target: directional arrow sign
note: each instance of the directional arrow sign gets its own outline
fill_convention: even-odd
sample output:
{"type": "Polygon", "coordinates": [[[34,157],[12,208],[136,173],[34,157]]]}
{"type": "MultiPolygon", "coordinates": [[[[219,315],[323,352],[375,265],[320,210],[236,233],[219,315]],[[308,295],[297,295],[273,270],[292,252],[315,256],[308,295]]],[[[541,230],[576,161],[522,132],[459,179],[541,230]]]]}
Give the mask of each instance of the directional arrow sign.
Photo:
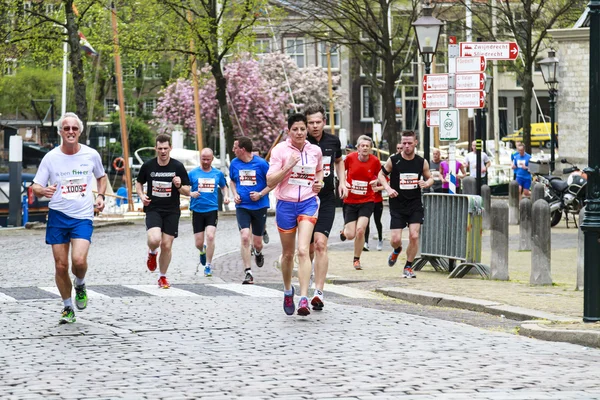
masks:
{"type": "Polygon", "coordinates": [[[518,56],[519,52],[519,48],[516,42],[460,42],[460,56],[464,57],[483,56],[487,59],[496,60],[515,60],[518,56]]]}
{"type": "Polygon", "coordinates": [[[454,60],[456,60],[456,73],[471,72],[484,72],[486,67],[486,59],[482,56],[477,57],[458,57],[454,60]]]}
{"type": "Polygon", "coordinates": [[[485,102],[485,93],[482,89],[477,91],[455,91],[455,108],[484,108],[485,102]]]}
{"type": "Polygon", "coordinates": [[[473,73],[469,74],[455,74],[455,90],[483,90],[485,87],[486,77],[485,73],[473,73]]]}
{"type": "Polygon", "coordinates": [[[423,78],[423,92],[438,91],[447,91],[449,87],[448,84],[448,74],[426,74],[423,78]]]}
{"type": "Polygon", "coordinates": [[[459,110],[455,108],[450,108],[448,109],[440,109],[439,112],[439,139],[445,141],[457,141],[459,138],[459,110]]]}
{"type": "Polygon", "coordinates": [[[425,109],[437,109],[444,108],[448,107],[448,92],[425,92],[422,96],[422,107],[425,109]]]}
{"type": "Polygon", "coordinates": [[[439,126],[439,111],[437,110],[428,110],[427,113],[426,122],[428,127],[434,127],[439,126]]]}

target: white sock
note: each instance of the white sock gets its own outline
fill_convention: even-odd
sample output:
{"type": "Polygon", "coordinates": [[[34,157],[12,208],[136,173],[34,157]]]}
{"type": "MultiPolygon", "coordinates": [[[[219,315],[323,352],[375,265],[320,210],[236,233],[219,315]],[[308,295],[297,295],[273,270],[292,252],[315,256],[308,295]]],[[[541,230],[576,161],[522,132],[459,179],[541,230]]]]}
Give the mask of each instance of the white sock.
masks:
{"type": "Polygon", "coordinates": [[[77,286],[81,286],[85,284],[85,278],[80,279],[77,277],[75,277],[75,285],[77,286]]]}
{"type": "Polygon", "coordinates": [[[323,299],[324,295],[323,291],[316,289],[314,291],[314,296],[318,296],[319,298],[323,299]]]}
{"type": "Polygon", "coordinates": [[[166,277],[166,274],[160,273],[159,272],[159,277],[166,277]]]}
{"type": "Polygon", "coordinates": [[[158,252],[158,250],[156,249],[154,250],[149,250],[149,253],[152,254],[157,254],[158,252]]]}
{"type": "Polygon", "coordinates": [[[288,296],[292,294],[293,292],[293,290],[291,288],[288,290],[284,288],[284,294],[288,296]]]}
{"type": "Polygon", "coordinates": [[[64,307],[68,307],[73,308],[73,306],[72,299],[70,298],[63,300],[64,307]]]}

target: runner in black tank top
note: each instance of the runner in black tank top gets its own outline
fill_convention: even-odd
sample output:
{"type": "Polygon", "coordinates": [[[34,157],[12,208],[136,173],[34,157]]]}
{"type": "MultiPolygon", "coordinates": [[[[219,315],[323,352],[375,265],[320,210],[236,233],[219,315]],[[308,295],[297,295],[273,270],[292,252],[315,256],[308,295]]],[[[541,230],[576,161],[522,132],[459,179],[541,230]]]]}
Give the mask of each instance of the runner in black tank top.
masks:
{"type": "Polygon", "coordinates": [[[391,234],[391,244],[394,249],[388,259],[388,266],[394,266],[402,249],[402,231],[405,227],[409,226],[409,245],[407,249],[407,259],[403,274],[404,278],[417,278],[412,269],[412,263],[418,251],[420,227],[424,217],[421,196],[421,190],[432,186],[434,182],[430,172],[428,162],[414,152],[417,145],[416,134],[411,131],[404,131],[402,135],[401,147],[402,152],[389,158],[379,174],[379,180],[384,186],[390,197],[389,204],[391,220],[390,224],[391,234]],[[385,178],[386,174],[390,176],[390,185],[385,178]]]}

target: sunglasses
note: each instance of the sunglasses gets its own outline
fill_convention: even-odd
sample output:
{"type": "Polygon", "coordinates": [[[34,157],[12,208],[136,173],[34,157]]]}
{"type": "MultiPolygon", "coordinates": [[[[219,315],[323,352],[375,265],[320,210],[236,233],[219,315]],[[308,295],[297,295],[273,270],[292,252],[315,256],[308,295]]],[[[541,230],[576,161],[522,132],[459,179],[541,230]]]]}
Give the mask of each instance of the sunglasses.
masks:
{"type": "Polygon", "coordinates": [[[64,131],[72,131],[76,132],[79,131],[79,127],[75,126],[71,127],[72,126],[66,126],[61,129],[64,131]]]}

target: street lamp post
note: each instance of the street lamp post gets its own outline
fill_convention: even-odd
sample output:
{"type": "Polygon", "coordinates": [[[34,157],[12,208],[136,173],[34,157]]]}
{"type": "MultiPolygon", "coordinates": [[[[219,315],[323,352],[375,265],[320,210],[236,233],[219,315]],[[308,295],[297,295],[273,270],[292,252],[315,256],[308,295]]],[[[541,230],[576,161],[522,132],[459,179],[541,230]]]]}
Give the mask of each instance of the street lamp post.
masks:
{"type": "Polygon", "coordinates": [[[581,227],[585,235],[584,244],[584,299],[583,322],[600,322],[600,269],[598,265],[600,258],[600,134],[600,48],[598,44],[600,40],[600,0],[592,0],[588,3],[590,23],[589,44],[590,52],[589,63],[590,67],[589,82],[589,126],[588,149],[588,167],[584,170],[587,174],[588,178],[586,206],[581,227]]]}
{"type": "MultiPolygon", "coordinates": [[[[430,74],[431,70],[431,64],[433,57],[436,52],[441,28],[444,23],[432,16],[433,9],[427,2],[423,7],[423,15],[414,22],[412,24],[415,30],[420,53],[422,57],[425,67],[425,74],[430,74]]],[[[428,162],[430,158],[430,137],[429,132],[423,133],[424,157],[428,162]]],[[[424,110],[424,122],[426,119],[426,110],[424,110]]],[[[424,131],[427,131],[426,124],[424,124],[424,131]]]]}
{"type": "Polygon", "coordinates": [[[493,76],[486,76],[486,80],[484,88],[486,95],[486,102],[484,107],[482,111],[482,131],[483,151],[487,154],[487,121],[486,114],[488,110],[487,107],[487,95],[489,94],[493,80],[493,76]]]}
{"type": "Polygon", "coordinates": [[[541,69],[544,81],[548,85],[551,125],[550,129],[551,135],[551,149],[550,170],[551,174],[555,168],[555,152],[556,144],[555,121],[555,111],[556,97],[558,85],[557,73],[559,60],[555,57],[555,52],[552,50],[548,52],[548,57],[540,61],[539,65],[541,69]]]}

